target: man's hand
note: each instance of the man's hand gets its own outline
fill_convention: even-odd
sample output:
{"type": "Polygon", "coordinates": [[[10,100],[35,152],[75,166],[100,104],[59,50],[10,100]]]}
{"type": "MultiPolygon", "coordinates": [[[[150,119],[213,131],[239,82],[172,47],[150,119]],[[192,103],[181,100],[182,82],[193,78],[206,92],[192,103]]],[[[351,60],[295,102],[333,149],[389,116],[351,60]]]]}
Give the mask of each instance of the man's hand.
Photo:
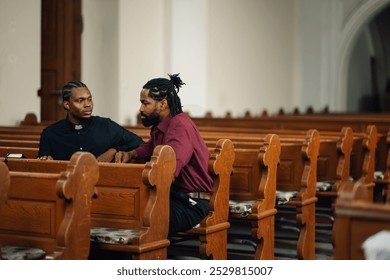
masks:
{"type": "Polygon", "coordinates": [[[128,152],[121,151],[116,153],[115,156],[115,162],[118,163],[126,163],[133,159],[137,156],[135,150],[128,152]]]}
{"type": "Polygon", "coordinates": [[[38,159],[43,160],[53,160],[52,156],[40,156],[42,157],[38,157],[38,159]]]}
{"type": "Polygon", "coordinates": [[[111,148],[105,152],[98,157],[97,160],[99,162],[113,162],[114,158],[115,155],[117,151],[113,148],[111,148]]]}

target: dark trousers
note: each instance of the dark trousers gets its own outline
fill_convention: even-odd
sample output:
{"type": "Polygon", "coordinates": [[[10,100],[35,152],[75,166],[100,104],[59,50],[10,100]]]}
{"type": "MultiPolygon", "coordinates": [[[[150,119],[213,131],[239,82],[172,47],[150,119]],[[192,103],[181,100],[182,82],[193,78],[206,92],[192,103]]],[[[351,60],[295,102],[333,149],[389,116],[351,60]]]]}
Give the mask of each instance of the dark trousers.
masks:
{"type": "Polygon", "coordinates": [[[193,198],[183,193],[171,192],[170,199],[170,213],[169,234],[170,236],[176,233],[181,231],[185,231],[192,228],[201,222],[203,218],[207,216],[209,212],[209,201],[204,199],[193,198]],[[196,202],[196,205],[192,205],[190,199],[196,202]]]}

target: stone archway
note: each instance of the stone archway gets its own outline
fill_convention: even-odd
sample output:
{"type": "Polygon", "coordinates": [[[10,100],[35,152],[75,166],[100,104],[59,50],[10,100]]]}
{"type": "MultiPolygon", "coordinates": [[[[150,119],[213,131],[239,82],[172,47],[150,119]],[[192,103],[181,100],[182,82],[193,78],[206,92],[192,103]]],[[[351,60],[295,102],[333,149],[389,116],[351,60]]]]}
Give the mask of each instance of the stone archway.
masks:
{"type": "Polygon", "coordinates": [[[341,40],[336,51],[336,61],[334,75],[334,81],[335,81],[332,100],[335,108],[340,111],[345,111],[347,99],[347,89],[348,67],[350,60],[351,53],[358,35],[362,27],[373,18],[382,10],[390,4],[390,0],[370,0],[363,3],[347,18],[345,18],[341,29],[340,36],[341,40]]]}

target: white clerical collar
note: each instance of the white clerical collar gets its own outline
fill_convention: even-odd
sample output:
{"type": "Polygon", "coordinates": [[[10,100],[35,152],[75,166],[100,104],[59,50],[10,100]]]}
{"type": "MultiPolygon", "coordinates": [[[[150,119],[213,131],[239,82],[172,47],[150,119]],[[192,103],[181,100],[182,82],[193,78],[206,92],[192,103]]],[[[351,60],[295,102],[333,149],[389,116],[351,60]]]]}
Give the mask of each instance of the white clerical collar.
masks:
{"type": "Polygon", "coordinates": [[[75,126],[75,130],[79,130],[83,129],[83,126],[80,124],[76,124],[75,126]]]}

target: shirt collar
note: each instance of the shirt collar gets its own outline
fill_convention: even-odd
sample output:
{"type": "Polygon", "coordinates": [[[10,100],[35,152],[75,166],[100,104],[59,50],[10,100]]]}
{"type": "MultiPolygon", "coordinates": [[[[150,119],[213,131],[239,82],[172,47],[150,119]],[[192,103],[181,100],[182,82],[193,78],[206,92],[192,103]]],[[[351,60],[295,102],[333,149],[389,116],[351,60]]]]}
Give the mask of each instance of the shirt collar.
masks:
{"type": "Polygon", "coordinates": [[[75,131],[81,130],[85,130],[90,124],[92,120],[93,116],[92,116],[89,118],[81,121],[80,124],[75,124],[69,121],[68,116],[66,117],[66,121],[69,126],[72,130],[77,130],[75,131]]]}
{"type": "Polygon", "coordinates": [[[167,131],[170,121],[173,117],[170,114],[162,120],[156,127],[156,129],[157,129],[164,133],[167,131]]]}

